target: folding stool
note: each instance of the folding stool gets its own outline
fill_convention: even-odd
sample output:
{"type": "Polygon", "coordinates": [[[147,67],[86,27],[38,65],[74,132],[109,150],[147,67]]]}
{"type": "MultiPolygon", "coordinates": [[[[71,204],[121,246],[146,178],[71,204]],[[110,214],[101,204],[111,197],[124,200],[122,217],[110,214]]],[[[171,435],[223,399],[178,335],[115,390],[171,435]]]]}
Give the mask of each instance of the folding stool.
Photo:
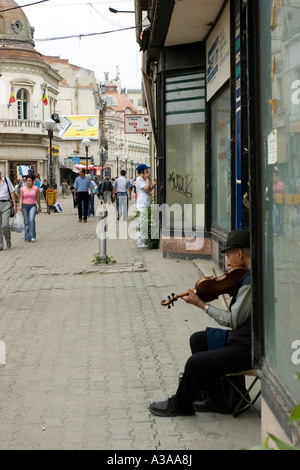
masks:
{"type": "Polygon", "coordinates": [[[251,408],[255,410],[259,417],[261,416],[260,412],[254,405],[257,400],[261,394],[261,389],[252,400],[250,396],[250,392],[256,383],[260,378],[260,374],[258,370],[254,369],[244,371],[238,372],[225,375],[226,380],[232,385],[241,397],[241,399],[235,408],[232,414],[235,417],[246,411],[251,408]],[[243,393],[229,378],[234,376],[249,376],[254,377],[250,385],[243,393]],[[246,402],[247,404],[245,407],[242,402],[246,402]]]}

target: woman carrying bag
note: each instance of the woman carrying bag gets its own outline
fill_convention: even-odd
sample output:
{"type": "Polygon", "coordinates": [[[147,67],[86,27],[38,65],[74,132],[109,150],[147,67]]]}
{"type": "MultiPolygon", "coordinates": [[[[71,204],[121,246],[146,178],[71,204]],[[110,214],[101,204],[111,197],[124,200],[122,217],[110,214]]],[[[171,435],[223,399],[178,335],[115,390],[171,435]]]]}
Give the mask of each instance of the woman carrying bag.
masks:
{"type": "Polygon", "coordinates": [[[37,205],[40,212],[43,210],[40,203],[40,195],[39,188],[34,185],[34,180],[33,176],[28,175],[26,178],[26,186],[22,187],[20,191],[19,209],[22,213],[24,218],[24,237],[25,241],[30,242],[36,242],[36,230],[35,217],[37,213],[37,205]]]}

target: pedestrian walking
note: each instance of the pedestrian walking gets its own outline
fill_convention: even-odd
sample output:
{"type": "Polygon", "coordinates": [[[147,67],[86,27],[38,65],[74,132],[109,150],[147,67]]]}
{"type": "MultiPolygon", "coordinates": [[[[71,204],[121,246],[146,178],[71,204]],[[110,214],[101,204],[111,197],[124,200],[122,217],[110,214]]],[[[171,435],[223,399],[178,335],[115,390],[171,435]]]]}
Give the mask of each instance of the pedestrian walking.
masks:
{"type": "Polygon", "coordinates": [[[113,187],[113,193],[116,198],[117,214],[117,219],[118,221],[123,214],[123,220],[126,221],[128,213],[128,199],[132,200],[131,199],[131,185],[130,181],[126,177],[126,171],[121,169],[121,176],[115,180],[113,187]]]}
{"type": "Polygon", "coordinates": [[[19,198],[19,194],[22,187],[26,186],[26,176],[22,176],[21,182],[20,180],[17,186],[16,193],[16,194],[19,198]]]}
{"type": "Polygon", "coordinates": [[[110,177],[105,177],[104,181],[101,184],[101,192],[105,204],[110,204],[112,201],[112,196],[113,186],[112,181],[108,178],[110,177]]]}
{"type": "Polygon", "coordinates": [[[80,176],[77,177],[74,184],[74,201],[76,202],[78,210],[78,221],[82,223],[82,216],[84,222],[87,222],[88,212],[89,196],[89,192],[92,192],[93,187],[90,179],[85,173],[85,169],[80,169],[80,176]]]}
{"type": "Polygon", "coordinates": [[[91,179],[92,189],[91,187],[92,191],[89,194],[88,214],[88,216],[89,218],[92,214],[92,217],[95,217],[94,201],[95,193],[96,195],[98,191],[98,187],[94,180],[92,179],[90,175],[87,176],[91,179]]]}
{"type": "Polygon", "coordinates": [[[46,201],[47,189],[48,191],[49,187],[48,183],[46,179],[44,179],[43,184],[41,186],[42,191],[45,202],[46,201]]]}
{"type": "Polygon", "coordinates": [[[38,211],[42,212],[42,208],[40,202],[40,192],[38,187],[34,183],[34,177],[29,174],[26,178],[26,186],[22,187],[20,191],[19,210],[22,211],[23,216],[24,220],[24,240],[27,242],[36,242],[36,227],[35,218],[38,211]]]}
{"type": "Polygon", "coordinates": [[[0,170],[0,251],[4,250],[3,249],[3,235],[8,249],[11,248],[11,231],[9,221],[10,221],[11,205],[12,203],[14,212],[15,214],[17,210],[15,196],[15,189],[10,179],[3,177],[0,170]]]}
{"type": "Polygon", "coordinates": [[[68,191],[68,185],[65,179],[63,179],[62,182],[62,198],[65,199],[67,195],[68,191]]]}

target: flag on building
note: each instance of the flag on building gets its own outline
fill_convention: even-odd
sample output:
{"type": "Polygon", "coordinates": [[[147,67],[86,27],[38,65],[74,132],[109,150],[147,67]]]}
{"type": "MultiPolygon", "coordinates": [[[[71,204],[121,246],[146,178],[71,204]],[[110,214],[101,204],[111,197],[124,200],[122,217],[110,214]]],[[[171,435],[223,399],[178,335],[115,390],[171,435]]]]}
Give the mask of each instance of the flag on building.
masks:
{"type": "Polygon", "coordinates": [[[9,100],[8,107],[9,107],[15,102],[16,102],[14,95],[13,87],[11,87],[11,91],[9,100]]]}
{"type": "Polygon", "coordinates": [[[44,105],[48,105],[48,101],[47,96],[46,89],[44,89],[42,97],[42,101],[44,105]]]}

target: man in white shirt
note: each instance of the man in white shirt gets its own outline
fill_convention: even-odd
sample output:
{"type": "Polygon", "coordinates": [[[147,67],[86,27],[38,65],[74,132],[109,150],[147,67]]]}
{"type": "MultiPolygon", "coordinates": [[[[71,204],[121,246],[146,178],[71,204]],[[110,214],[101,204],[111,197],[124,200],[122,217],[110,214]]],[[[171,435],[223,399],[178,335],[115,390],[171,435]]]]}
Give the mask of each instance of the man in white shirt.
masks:
{"type": "Polygon", "coordinates": [[[6,240],[7,248],[11,248],[11,231],[9,221],[10,220],[11,202],[12,201],[15,214],[17,212],[17,208],[15,198],[15,189],[9,178],[3,178],[0,170],[0,251],[4,250],[3,249],[3,234],[6,240]]]}
{"type": "Polygon", "coordinates": [[[152,191],[156,185],[156,181],[152,186],[151,184],[149,174],[149,168],[146,164],[142,164],[137,167],[138,176],[135,183],[137,195],[137,209],[139,212],[139,216],[137,242],[138,247],[144,247],[148,246],[147,242],[148,236],[148,209],[151,205],[152,199],[152,191]]]}
{"type": "Polygon", "coordinates": [[[121,176],[115,180],[113,187],[113,194],[116,198],[117,206],[117,219],[119,220],[120,216],[123,215],[123,220],[127,220],[128,208],[128,197],[131,201],[131,194],[132,186],[130,182],[126,177],[126,170],[121,170],[121,176]]]}

